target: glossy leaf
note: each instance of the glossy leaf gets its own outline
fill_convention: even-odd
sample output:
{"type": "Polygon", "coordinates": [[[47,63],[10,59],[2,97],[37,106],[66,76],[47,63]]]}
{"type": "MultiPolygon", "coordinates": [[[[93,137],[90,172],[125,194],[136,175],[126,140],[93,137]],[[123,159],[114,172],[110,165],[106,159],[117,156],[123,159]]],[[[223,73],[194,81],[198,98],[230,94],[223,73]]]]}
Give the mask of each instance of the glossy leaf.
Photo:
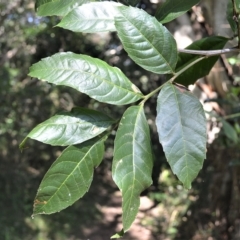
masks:
{"type": "Polygon", "coordinates": [[[58,53],[50,57],[43,59],[31,67],[29,75],[49,82],[58,85],[63,85],[71,87],[90,96],[90,97],[102,102],[118,105],[122,105],[135,102],[143,97],[143,96],[137,87],[129,81],[125,75],[118,68],[110,66],[103,61],[89,56],[76,54],[68,52],[66,53],[58,53]]]}
{"type": "Polygon", "coordinates": [[[169,22],[182,15],[189,10],[201,0],[167,0],[159,6],[156,12],[155,16],[158,21],[162,23],[165,23],[169,22]]]}
{"type": "Polygon", "coordinates": [[[100,112],[93,110],[77,107],[73,108],[71,112],[64,112],[57,114],[49,119],[38,125],[30,132],[20,145],[20,148],[23,148],[28,137],[40,141],[44,143],[49,144],[56,146],[64,146],[78,144],[95,137],[103,132],[110,126],[114,123],[114,120],[106,115],[100,112]]]}
{"type": "Polygon", "coordinates": [[[76,32],[85,32],[90,33],[99,32],[112,31],[116,31],[114,23],[114,16],[116,16],[118,12],[115,7],[122,5],[114,2],[93,2],[91,3],[85,4],[77,8],[76,8],[63,18],[61,22],[57,26],[76,32]]]}
{"type": "Polygon", "coordinates": [[[47,0],[37,0],[36,2],[36,6],[37,14],[40,16],[54,16],[52,15],[62,16],[66,15],[66,14],[76,7],[81,5],[85,3],[91,1],[89,0],[47,0]]]}
{"type": "Polygon", "coordinates": [[[88,190],[92,182],[94,167],[98,166],[102,160],[104,152],[104,142],[106,137],[100,138],[98,137],[78,145],[67,147],[62,153],[60,157],[54,162],[44,177],[39,187],[34,203],[34,208],[33,215],[42,214],[51,214],[62,210],[71,205],[85,194],[88,190]]]}
{"type": "Polygon", "coordinates": [[[133,106],[128,108],[124,114],[119,125],[114,145],[113,174],[113,178],[122,193],[123,201],[122,207],[123,211],[123,228],[125,233],[129,229],[137,214],[140,202],[140,195],[142,191],[149,187],[152,182],[151,175],[152,171],[153,161],[149,129],[143,109],[143,106],[133,106]]]}
{"type": "MultiPolygon", "coordinates": [[[[193,84],[200,78],[206,76],[210,71],[216,62],[218,60],[219,56],[213,56],[204,59],[195,64],[191,67],[189,68],[174,80],[176,82],[186,86],[193,84]]],[[[222,49],[225,45],[229,39],[219,36],[211,36],[213,37],[204,38],[200,40],[196,41],[187,47],[186,49],[199,50],[215,50],[222,49]]],[[[176,69],[176,73],[177,72],[197,59],[201,57],[202,56],[185,53],[179,53],[179,57],[176,69]]]]}
{"type": "Polygon", "coordinates": [[[206,144],[207,140],[206,131],[206,120],[204,111],[202,106],[198,99],[188,91],[177,87],[169,83],[167,83],[162,89],[158,97],[157,104],[157,114],[156,123],[160,141],[163,147],[167,160],[170,165],[173,172],[176,175],[186,188],[190,189],[192,181],[195,178],[202,167],[206,154],[206,144]]]}
{"type": "Polygon", "coordinates": [[[153,17],[144,11],[140,9],[129,7],[121,6],[123,7],[117,7],[121,14],[115,18],[115,25],[120,39],[122,43],[124,48],[130,57],[139,65],[143,68],[152,72],[160,74],[169,73],[174,73],[175,66],[177,61],[177,54],[176,43],[170,32],[160,23],[153,17]]]}

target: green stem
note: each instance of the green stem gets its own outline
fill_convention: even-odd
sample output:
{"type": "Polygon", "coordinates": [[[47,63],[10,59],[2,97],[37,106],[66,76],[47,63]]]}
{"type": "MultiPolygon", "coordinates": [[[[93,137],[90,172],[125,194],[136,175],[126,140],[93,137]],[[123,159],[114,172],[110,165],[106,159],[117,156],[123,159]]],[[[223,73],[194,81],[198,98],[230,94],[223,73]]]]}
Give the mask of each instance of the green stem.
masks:
{"type": "Polygon", "coordinates": [[[232,114],[222,117],[218,117],[221,118],[222,118],[226,120],[229,119],[233,118],[240,117],[240,113],[234,113],[236,114],[232,114]]]}
{"type": "Polygon", "coordinates": [[[201,61],[206,58],[208,57],[206,56],[202,56],[204,57],[201,57],[195,60],[186,66],[184,67],[174,74],[174,76],[169,80],[171,83],[180,75],[188,69],[197,63],[201,61]]]}
{"type": "Polygon", "coordinates": [[[226,120],[229,119],[236,118],[240,117],[240,113],[231,114],[226,116],[221,116],[215,115],[217,114],[210,111],[206,111],[204,112],[208,114],[212,117],[213,117],[218,121],[220,121],[222,119],[226,120]]]}
{"type": "Polygon", "coordinates": [[[170,82],[171,79],[169,80],[157,88],[153,91],[146,95],[143,100],[138,104],[140,105],[144,105],[144,103],[156,93],[162,89],[160,88],[164,88],[162,87],[169,82],[170,82]]]}
{"type": "Polygon", "coordinates": [[[174,80],[180,75],[188,69],[200,61],[206,58],[208,56],[205,56],[201,57],[195,60],[191,63],[189,64],[185,67],[178,71],[179,72],[174,73],[174,76],[166,82],[157,88],[153,91],[146,95],[143,100],[138,104],[140,105],[144,105],[144,103],[156,93],[162,89],[165,84],[169,83],[173,83],[174,80]]]}

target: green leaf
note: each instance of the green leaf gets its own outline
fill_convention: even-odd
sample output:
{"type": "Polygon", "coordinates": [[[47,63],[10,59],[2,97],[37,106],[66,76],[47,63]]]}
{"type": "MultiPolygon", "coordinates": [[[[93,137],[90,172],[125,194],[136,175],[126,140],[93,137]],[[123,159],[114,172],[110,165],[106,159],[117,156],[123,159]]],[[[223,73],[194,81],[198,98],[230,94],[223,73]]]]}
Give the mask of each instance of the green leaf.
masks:
{"type": "Polygon", "coordinates": [[[169,83],[167,83],[162,89],[158,97],[157,104],[157,114],[156,123],[160,141],[163,147],[167,160],[170,165],[173,172],[176,175],[186,188],[191,189],[191,183],[202,167],[206,154],[206,144],[207,140],[206,129],[206,120],[204,111],[202,106],[198,99],[188,91],[177,87],[169,83]]]}
{"type": "Polygon", "coordinates": [[[103,157],[104,151],[104,142],[106,137],[101,138],[97,137],[79,145],[67,147],[52,165],[44,177],[39,187],[34,203],[34,207],[33,216],[39,214],[51,214],[62,210],[71,205],[85,194],[88,190],[92,182],[94,167],[97,167],[100,163],[103,157]]]}
{"type": "MultiPolygon", "coordinates": [[[[206,76],[210,71],[216,62],[218,60],[219,56],[211,56],[213,57],[208,57],[200,61],[189,68],[174,80],[176,82],[186,86],[193,84],[200,78],[206,76]]],[[[186,49],[199,50],[215,50],[222,49],[225,45],[229,39],[219,36],[213,36],[205,38],[204,38],[200,40],[196,41],[187,47],[186,49]]],[[[201,57],[202,56],[185,53],[179,53],[179,57],[176,69],[176,72],[180,71],[182,68],[188,65],[193,62],[197,59],[201,57]]]]}
{"type": "Polygon", "coordinates": [[[118,232],[112,236],[111,235],[111,239],[115,239],[122,238],[124,234],[124,230],[123,229],[119,232],[118,232]]]}
{"type": "Polygon", "coordinates": [[[171,21],[182,15],[190,9],[200,1],[201,0],[166,0],[164,3],[159,6],[156,12],[155,16],[158,21],[162,23],[166,23],[171,21]]]}
{"type": "Polygon", "coordinates": [[[132,103],[137,101],[143,97],[143,96],[137,87],[129,81],[125,75],[118,68],[110,66],[101,60],[84,55],[79,55],[69,52],[65,53],[58,53],[50,57],[43,59],[31,67],[29,75],[49,82],[58,85],[63,85],[71,87],[90,96],[91,97],[101,102],[105,102],[110,104],[121,105],[132,103]]]}
{"type": "Polygon", "coordinates": [[[90,33],[99,32],[112,31],[116,31],[114,23],[114,16],[116,16],[118,12],[115,7],[122,5],[114,2],[93,2],[91,3],[85,4],[77,8],[76,8],[63,18],[61,22],[57,26],[76,32],[85,32],[90,33]]]}
{"type": "Polygon", "coordinates": [[[129,7],[121,6],[123,7],[117,7],[121,14],[115,18],[115,25],[120,39],[122,43],[124,48],[130,57],[139,65],[143,68],[152,72],[160,74],[169,73],[174,73],[175,66],[177,61],[177,52],[176,43],[170,32],[160,23],[153,17],[144,11],[140,9],[129,7]]]}
{"type": "Polygon", "coordinates": [[[95,137],[103,132],[116,121],[101,112],[99,112],[94,110],[77,107],[73,108],[71,112],[64,112],[57,114],[49,119],[38,125],[30,132],[20,145],[20,149],[24,149],[23,148],[28,137],[40,141],[44,143],[49,144],[56,146],[64,146],[78,144],[95,137]]]}
{"type": "Polygon", "coordinates": [[[153,162],[149,129],[143,109],[143,106],[132,106],[127,109],[122,118],[117,132],[114,147],[114,155],[112,172],[113,178],[122,193],[123,201],[122,207],[123,209],[123,228],[125,233],[129,229],[137,214],[140,202],[140,196],[141,192],[151,185],[152,181],[151,177],[153,162]]]}
{"type": "Polygon", "coordinates": [[[238,142],[238,136],[236,131],[233,126],[223,119],[221,119],[221,121],[223,125],[223,130],[228,139],[229,139],[235,144],[239,143],[238,142]]]}
{"type": "Polygon", "coordinates": [[[232,0],[227,0],[229,1],[228,3],[226,15],[227,15],[227,19],[230,25],[232,30],[235,33],[233,34],[237,33],[237,25],[235,21],[233,20],[234,16],[233,14],[234,10],[233,7],[232,0]]]}
{"type": "Polygon", "coordinates": [[[237,14],[239,14],[240,12],[240,0],[234,0],[235,7],[234,7],[237,14]]]}
{"type": "Polygon", "coordinates": [[[62,16],[66,15],[66,14],[76,7],[81,5],[85,3],[91,1],[89,0],[66,0],[37,0],[36,3],[37,14],[40,16],[54,16],[52,15],[62,16]]]}

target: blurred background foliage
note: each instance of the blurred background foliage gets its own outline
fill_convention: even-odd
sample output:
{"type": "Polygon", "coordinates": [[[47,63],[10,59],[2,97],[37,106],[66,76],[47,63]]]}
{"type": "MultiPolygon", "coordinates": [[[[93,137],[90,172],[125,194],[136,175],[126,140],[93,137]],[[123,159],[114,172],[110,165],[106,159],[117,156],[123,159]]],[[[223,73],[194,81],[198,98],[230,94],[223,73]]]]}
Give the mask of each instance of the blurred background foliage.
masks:
{"type": "MultiPolygon", "coordinates": [[[[69,110],[74,106],[88,107],[101,110],[118,119],[127,107],[114,107],[92,100],[87,96],[67,87],[58,87],[27,77],[29,66],[43,58],[62,51],[71,51],[77,53],[87,54],[104,60],[113,66],[119,67],[144,93],[148,93],[164,82],[166,78],[145,71],[131,61],[120,44],[116,33],[86,34],[77,34],[60,28],[54,27],[60,19],[56,17],[48,18],[38,18],[34,12],[34,2],[30,0],[1,0],[0,5],[0,160],[0,239],[9,240],[45,240],[49,239],[58,240],[67,239],[72,240],[83,239],[103,240],[107,239],[117,231],[121,229],[121,199],[116,187],[111,178],[111,165],[114,135],[106,142],[106,153],[103,163],[97,168],[92,187],[88,193],[71,207],[59,213],[49,216],[39,216],[31,218],[33,201],[38,187],[46,171],[61,152],[63,148],[53,147],[34,141],[28,141],[27,148],[22,153],[18,150],[18,145],[31,129],[60,110],[69,110]]],[[[193,190],[185,191],[170,170],[159,143],[154,122],[156,113],[156,96],[149,100],[145,106],[145,110],[152,134],[152,141],[155,158],[155,164],[153,174],[153,186],[142,194],[140,213],[138,219],[124,239],[177,239],[181,240],[196,239],[238,239],[240,226],[240,154],[239,143],[240,127],[238,114],[240,109],[239,71],[240,59],[236,56],[231,56],[228,60],[233,70],[231,77],[231,88],[224,98],[208,99],[208,102],[217,102],[220,107],[227,104],[229,113],[232,117],[221,116],[211,111],[211,123],[217,122],[221,130],[214,142],[208,148],[208,157],[201,172],[193,185],[193,190]]],[[[144,0],[140,4],[150,15],[154,13],[160,1],[150,1],[144,0]]]]}

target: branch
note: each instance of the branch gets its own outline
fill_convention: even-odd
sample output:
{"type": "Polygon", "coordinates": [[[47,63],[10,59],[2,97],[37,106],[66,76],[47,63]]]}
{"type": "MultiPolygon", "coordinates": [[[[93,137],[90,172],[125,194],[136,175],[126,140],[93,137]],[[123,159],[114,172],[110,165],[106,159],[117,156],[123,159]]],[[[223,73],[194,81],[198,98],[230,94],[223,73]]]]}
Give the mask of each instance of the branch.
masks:
{"type": "Polygon", "coordinates": [[[235,48],[229,48],[218,50],[199,50],[183,49],[178,49],[179,52],[191,54],[206,56],[207,57],[219,55],[233,52],[238,53],[240,53],[240,49],[237,47],[233,47],[235,48]]]}

